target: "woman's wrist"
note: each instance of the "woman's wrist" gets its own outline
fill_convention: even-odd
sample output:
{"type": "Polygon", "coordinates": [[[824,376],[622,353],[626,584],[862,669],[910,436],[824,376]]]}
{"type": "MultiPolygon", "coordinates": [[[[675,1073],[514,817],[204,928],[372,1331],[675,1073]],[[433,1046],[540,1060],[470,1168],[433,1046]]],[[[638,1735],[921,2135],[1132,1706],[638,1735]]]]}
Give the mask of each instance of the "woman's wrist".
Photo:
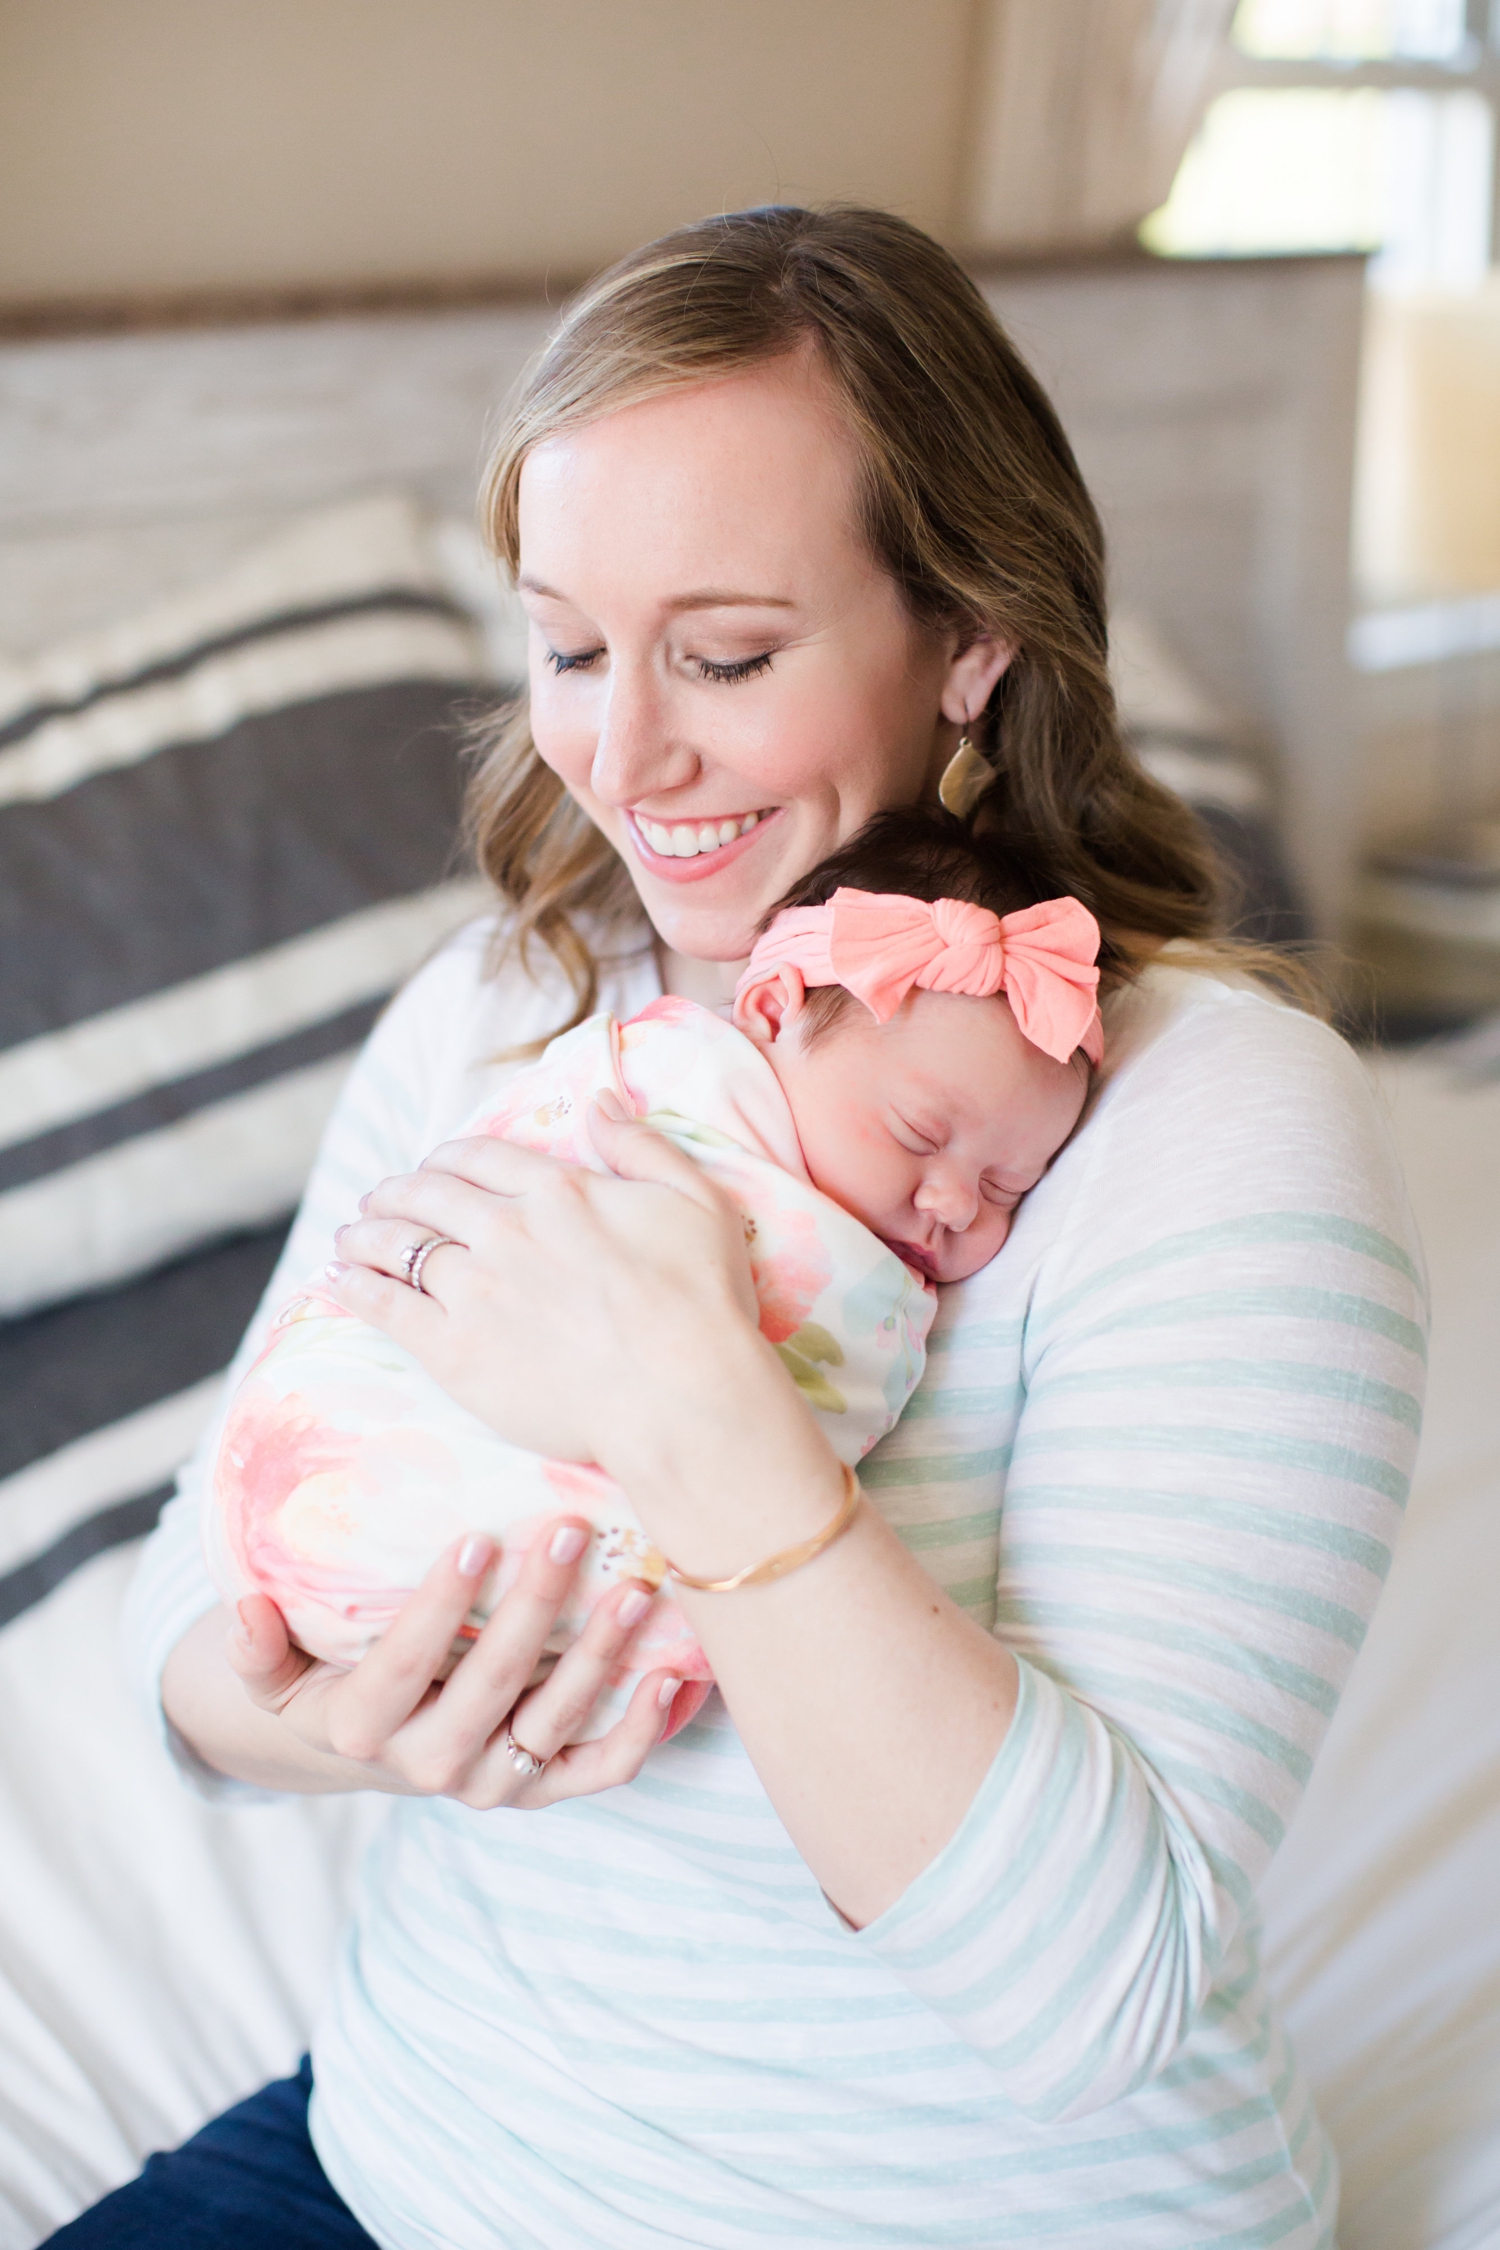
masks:
{"type": "Polygon", "coordinates": [[[654,1544],[680,1570],[699,1578],[726,1578],[822,1531],[845,1502],[844,1471],[770,1346],[748,1326],[741,1332],[705,1331],[662,1362],[674,1370],[670,1388],[644,1393],[627,1426],[612,1434],[601,1464],[629,1496],[654,1544]]]}

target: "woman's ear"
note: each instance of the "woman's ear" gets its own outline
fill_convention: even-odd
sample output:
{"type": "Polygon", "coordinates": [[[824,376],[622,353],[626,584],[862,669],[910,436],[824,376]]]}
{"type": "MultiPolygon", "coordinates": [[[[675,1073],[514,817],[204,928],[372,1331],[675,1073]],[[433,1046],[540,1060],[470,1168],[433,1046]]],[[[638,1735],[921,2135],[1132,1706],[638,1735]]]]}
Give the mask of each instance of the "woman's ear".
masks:
{"type": "Polygon", "coordinates": [[[995,686],[1013,661],[1016,651],[1010,644],[989,634],[970,641],[958,649],[951,660],[941,699],[942,716],[954,724],[967,725],[984,710],[995,686]]]}
{"type": "Polygon", "coordinates": [[[763,1048],[769,1048],[801,1014],[805,1004],[806,990],[801,971],[789,963],[765,970],[737,992],[733,1010],[734,1026],[763,1048]]]}

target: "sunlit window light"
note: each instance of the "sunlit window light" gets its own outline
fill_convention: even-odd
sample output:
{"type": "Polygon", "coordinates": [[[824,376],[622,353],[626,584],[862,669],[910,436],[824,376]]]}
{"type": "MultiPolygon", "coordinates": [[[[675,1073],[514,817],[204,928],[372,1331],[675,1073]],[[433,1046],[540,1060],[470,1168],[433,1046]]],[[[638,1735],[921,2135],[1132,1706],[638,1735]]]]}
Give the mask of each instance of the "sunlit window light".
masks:
{"type": "Polygon", "coordinates": [[[1177,175],[1170,197],[1141,230],[1146,246],[1165,255],[1228,255],[1346,249],[1376,250],[1371,279],[1387,289],[1473,289],[1483,280],[1488,266],[1494,124],[1490,105],[1476,90],[1237,88],[1217,98],[1177,175]]]}
{"type": "Polygon", "coordinates": [[[1231,32],[1234,45],[1245,54],[1265,59],[1348,61],[1399,59],[1447,61],[1459,54],[1466,44],[1465,0],[1240,0],[1231,32]]]}

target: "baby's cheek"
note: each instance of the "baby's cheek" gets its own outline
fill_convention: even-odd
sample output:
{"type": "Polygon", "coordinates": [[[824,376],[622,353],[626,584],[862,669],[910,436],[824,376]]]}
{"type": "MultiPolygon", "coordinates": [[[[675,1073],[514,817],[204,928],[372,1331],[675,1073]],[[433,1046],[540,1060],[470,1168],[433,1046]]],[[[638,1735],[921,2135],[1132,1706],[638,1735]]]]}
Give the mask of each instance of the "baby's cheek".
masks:
{"type": "Polygon", "coordinates": [[[894,1157],[887,1137],[878,1136],[858,1109],[851,1105],[838,1118],[820,1122],[822,1129],[815,1135],[804,1133],[799,1120],[798,1128],[811,1178],[820,1191],[879,1230],[908,1204],[914,1184],[911,1168],[900,1165],[898,1150],[894,1157]]]}
{"type": "Polygon", "coordinates": [[[984,1230],[984,1238],[979,1246],[981,1263],[988,1263],[1000,1250],[1007,1240],[1012,1229],[1014,1212],[1008,1210],[995,1213],[984,1230]]]}
{"type": "Polygon", "coordinates": [[[983,1216],[962,1235],[949,1238],[942,1277],[944,1281],[962,1280],[981,1270],[1000,1252],[1011,1230],[1014,1214],[1007,1211],[983,1216]]]}

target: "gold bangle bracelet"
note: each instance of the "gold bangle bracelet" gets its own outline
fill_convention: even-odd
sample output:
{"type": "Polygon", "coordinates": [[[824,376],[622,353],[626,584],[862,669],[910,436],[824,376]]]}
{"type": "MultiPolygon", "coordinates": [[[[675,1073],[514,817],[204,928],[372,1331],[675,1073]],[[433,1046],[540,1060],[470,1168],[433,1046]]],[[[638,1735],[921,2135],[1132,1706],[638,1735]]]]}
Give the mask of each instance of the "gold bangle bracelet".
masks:
{"type": "Polygon", "coordinates": [[[780,1579],[802,1567],[830,1547],[851,1525],[862,1500],[862,1491],[853,1469],[844,1463],[845,1493],[837,1514],[824,1529],[813,1537],[723,1579],[706,1579],[686,1573],[668,1560],[665,1574],[675,1582],[693,1590],[714,1593],[726,1593],[780,1579]]]}

